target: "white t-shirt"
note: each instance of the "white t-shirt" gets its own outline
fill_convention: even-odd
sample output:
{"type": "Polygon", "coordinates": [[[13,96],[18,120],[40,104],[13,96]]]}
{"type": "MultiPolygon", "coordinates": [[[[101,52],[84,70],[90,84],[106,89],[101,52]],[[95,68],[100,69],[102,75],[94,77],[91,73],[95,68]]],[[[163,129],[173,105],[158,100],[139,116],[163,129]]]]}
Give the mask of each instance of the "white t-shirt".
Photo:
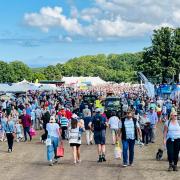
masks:
{"type": "Polygon", "coordinates": [[[48,131],[48,135],[54,137],[59,137],[58,131],[60,127],[59,126],[57,123],[48,123],[46,126],[46,130],[48,131]]]}
{"type": "Polygon", "coordinates": [[[118,129],[119,127],[119,118],[116,116],[112,116],[109,120],[108,124],[109,124],[111,129],[118,129]]]}
{"type": "Polygon", "coordinates": [[[171,138],[172,139],[176,139],[180,138],[180,126],[177,120],[176,123],[177,124],[172,124],[170,121],[170,124],[168,120],[165,124],[165,126],[169,127],[168,128],[167,139],[171,138]]]}

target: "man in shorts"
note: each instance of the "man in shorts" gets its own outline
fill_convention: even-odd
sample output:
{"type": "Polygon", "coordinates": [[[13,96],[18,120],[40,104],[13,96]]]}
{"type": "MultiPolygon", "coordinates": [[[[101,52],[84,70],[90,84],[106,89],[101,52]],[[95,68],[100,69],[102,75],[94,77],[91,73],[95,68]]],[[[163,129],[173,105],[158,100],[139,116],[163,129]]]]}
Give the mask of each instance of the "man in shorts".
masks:
{"type": "Polygon", "coordinates": [[[105,150],[106,134],[106,127],[108,126],[106,120],[107,119],[103,117],[100,112],[101,112],[101,110],[99,107],[97,110],[96,108],[96,113],[93,117],[92,120],[89,125],[94,132],[94,139],[96,146],[97,144],[99,158],[97,162],[101,162],[106,161],[105,154],[105,150]]]}

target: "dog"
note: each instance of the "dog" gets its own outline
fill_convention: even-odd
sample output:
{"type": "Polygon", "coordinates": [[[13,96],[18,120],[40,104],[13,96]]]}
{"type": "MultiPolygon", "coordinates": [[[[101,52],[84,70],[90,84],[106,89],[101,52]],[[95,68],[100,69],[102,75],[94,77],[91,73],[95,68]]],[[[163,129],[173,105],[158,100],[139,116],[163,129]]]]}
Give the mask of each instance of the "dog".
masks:
{"type": "Polygon", "coordinates": [[[158,149],[158,152],[156,154],[156,160],[159,161],[163,159],[163,150],[162,149],[158,149]]]}

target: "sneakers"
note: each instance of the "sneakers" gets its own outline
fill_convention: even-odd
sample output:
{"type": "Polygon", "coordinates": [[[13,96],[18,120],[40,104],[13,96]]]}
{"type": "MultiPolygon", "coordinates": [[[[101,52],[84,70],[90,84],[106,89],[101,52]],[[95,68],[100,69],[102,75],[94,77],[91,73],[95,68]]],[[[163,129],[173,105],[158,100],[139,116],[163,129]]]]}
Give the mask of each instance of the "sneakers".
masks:
{"type": "Polygon", "coordinates": [[[77,159],[77,163],[81,163],[81,162],[80,158],[78,161],[77,159]]]}
{"type": "Polygon", "coordinates": [[[8,149],[8,153],[12,153],[12,149],[8,149]]]}
{"type": "Polygon", "coordinates": [[[97,162],[99,163],[102,162],[102,157],[100,155],[99,158],[97,162]]]}
{"type": "Polygon", "coordinates": [[[173,171],[178,171],[177,166],[178,165],[174,165],[173,167],[173,171]]]}
{"type": "Polygon", "coordinates": [[[51,159],[49,162],[49,166],[53,166],[53,161],[51,159]]]}
{"type": "Polygon", "coordinates": [[[168,170],[169,171],[173,171],[173,166],[174,165],[170,164],[168,170]]]}
{"type": "Polygon", "coordinates": [[[58,163],[58,159],[55,159],[54,162],[54,164],[57,164],[58,163]]]}
{"type": "Polygon", "coordinates": [[[127,167],[128,166],[125,162],[123,165],[123,167],[127,167]]]}
{"type": "Polygon", "coordinates": [[[103,155],[99,155],[99,158],[97,162],[106,162],[106,159],[104,153],[103,155]]]}
{"type": "Polygon", "coordinates": [[[101,158],[103,162],[107,162],[106,161],[105,155],[102,155],[102,158],[101,158]]]}

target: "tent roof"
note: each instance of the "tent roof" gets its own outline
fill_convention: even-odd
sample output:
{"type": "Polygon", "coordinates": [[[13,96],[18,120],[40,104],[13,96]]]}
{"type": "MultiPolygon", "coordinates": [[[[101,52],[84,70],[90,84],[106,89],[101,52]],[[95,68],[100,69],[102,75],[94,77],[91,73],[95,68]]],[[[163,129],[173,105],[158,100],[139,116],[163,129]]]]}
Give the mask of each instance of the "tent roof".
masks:
{"type": "Polygon", "coordinates": [[[62,80],[63,82],[64,80],[65,84],[74,84],[83,83],[87,83],[87,82],[92,84],[93,85],[105,84],[107,82],[103,80],[99,77],[75,77],[71,76],[73,77],[63,77],[62,80]]]}

